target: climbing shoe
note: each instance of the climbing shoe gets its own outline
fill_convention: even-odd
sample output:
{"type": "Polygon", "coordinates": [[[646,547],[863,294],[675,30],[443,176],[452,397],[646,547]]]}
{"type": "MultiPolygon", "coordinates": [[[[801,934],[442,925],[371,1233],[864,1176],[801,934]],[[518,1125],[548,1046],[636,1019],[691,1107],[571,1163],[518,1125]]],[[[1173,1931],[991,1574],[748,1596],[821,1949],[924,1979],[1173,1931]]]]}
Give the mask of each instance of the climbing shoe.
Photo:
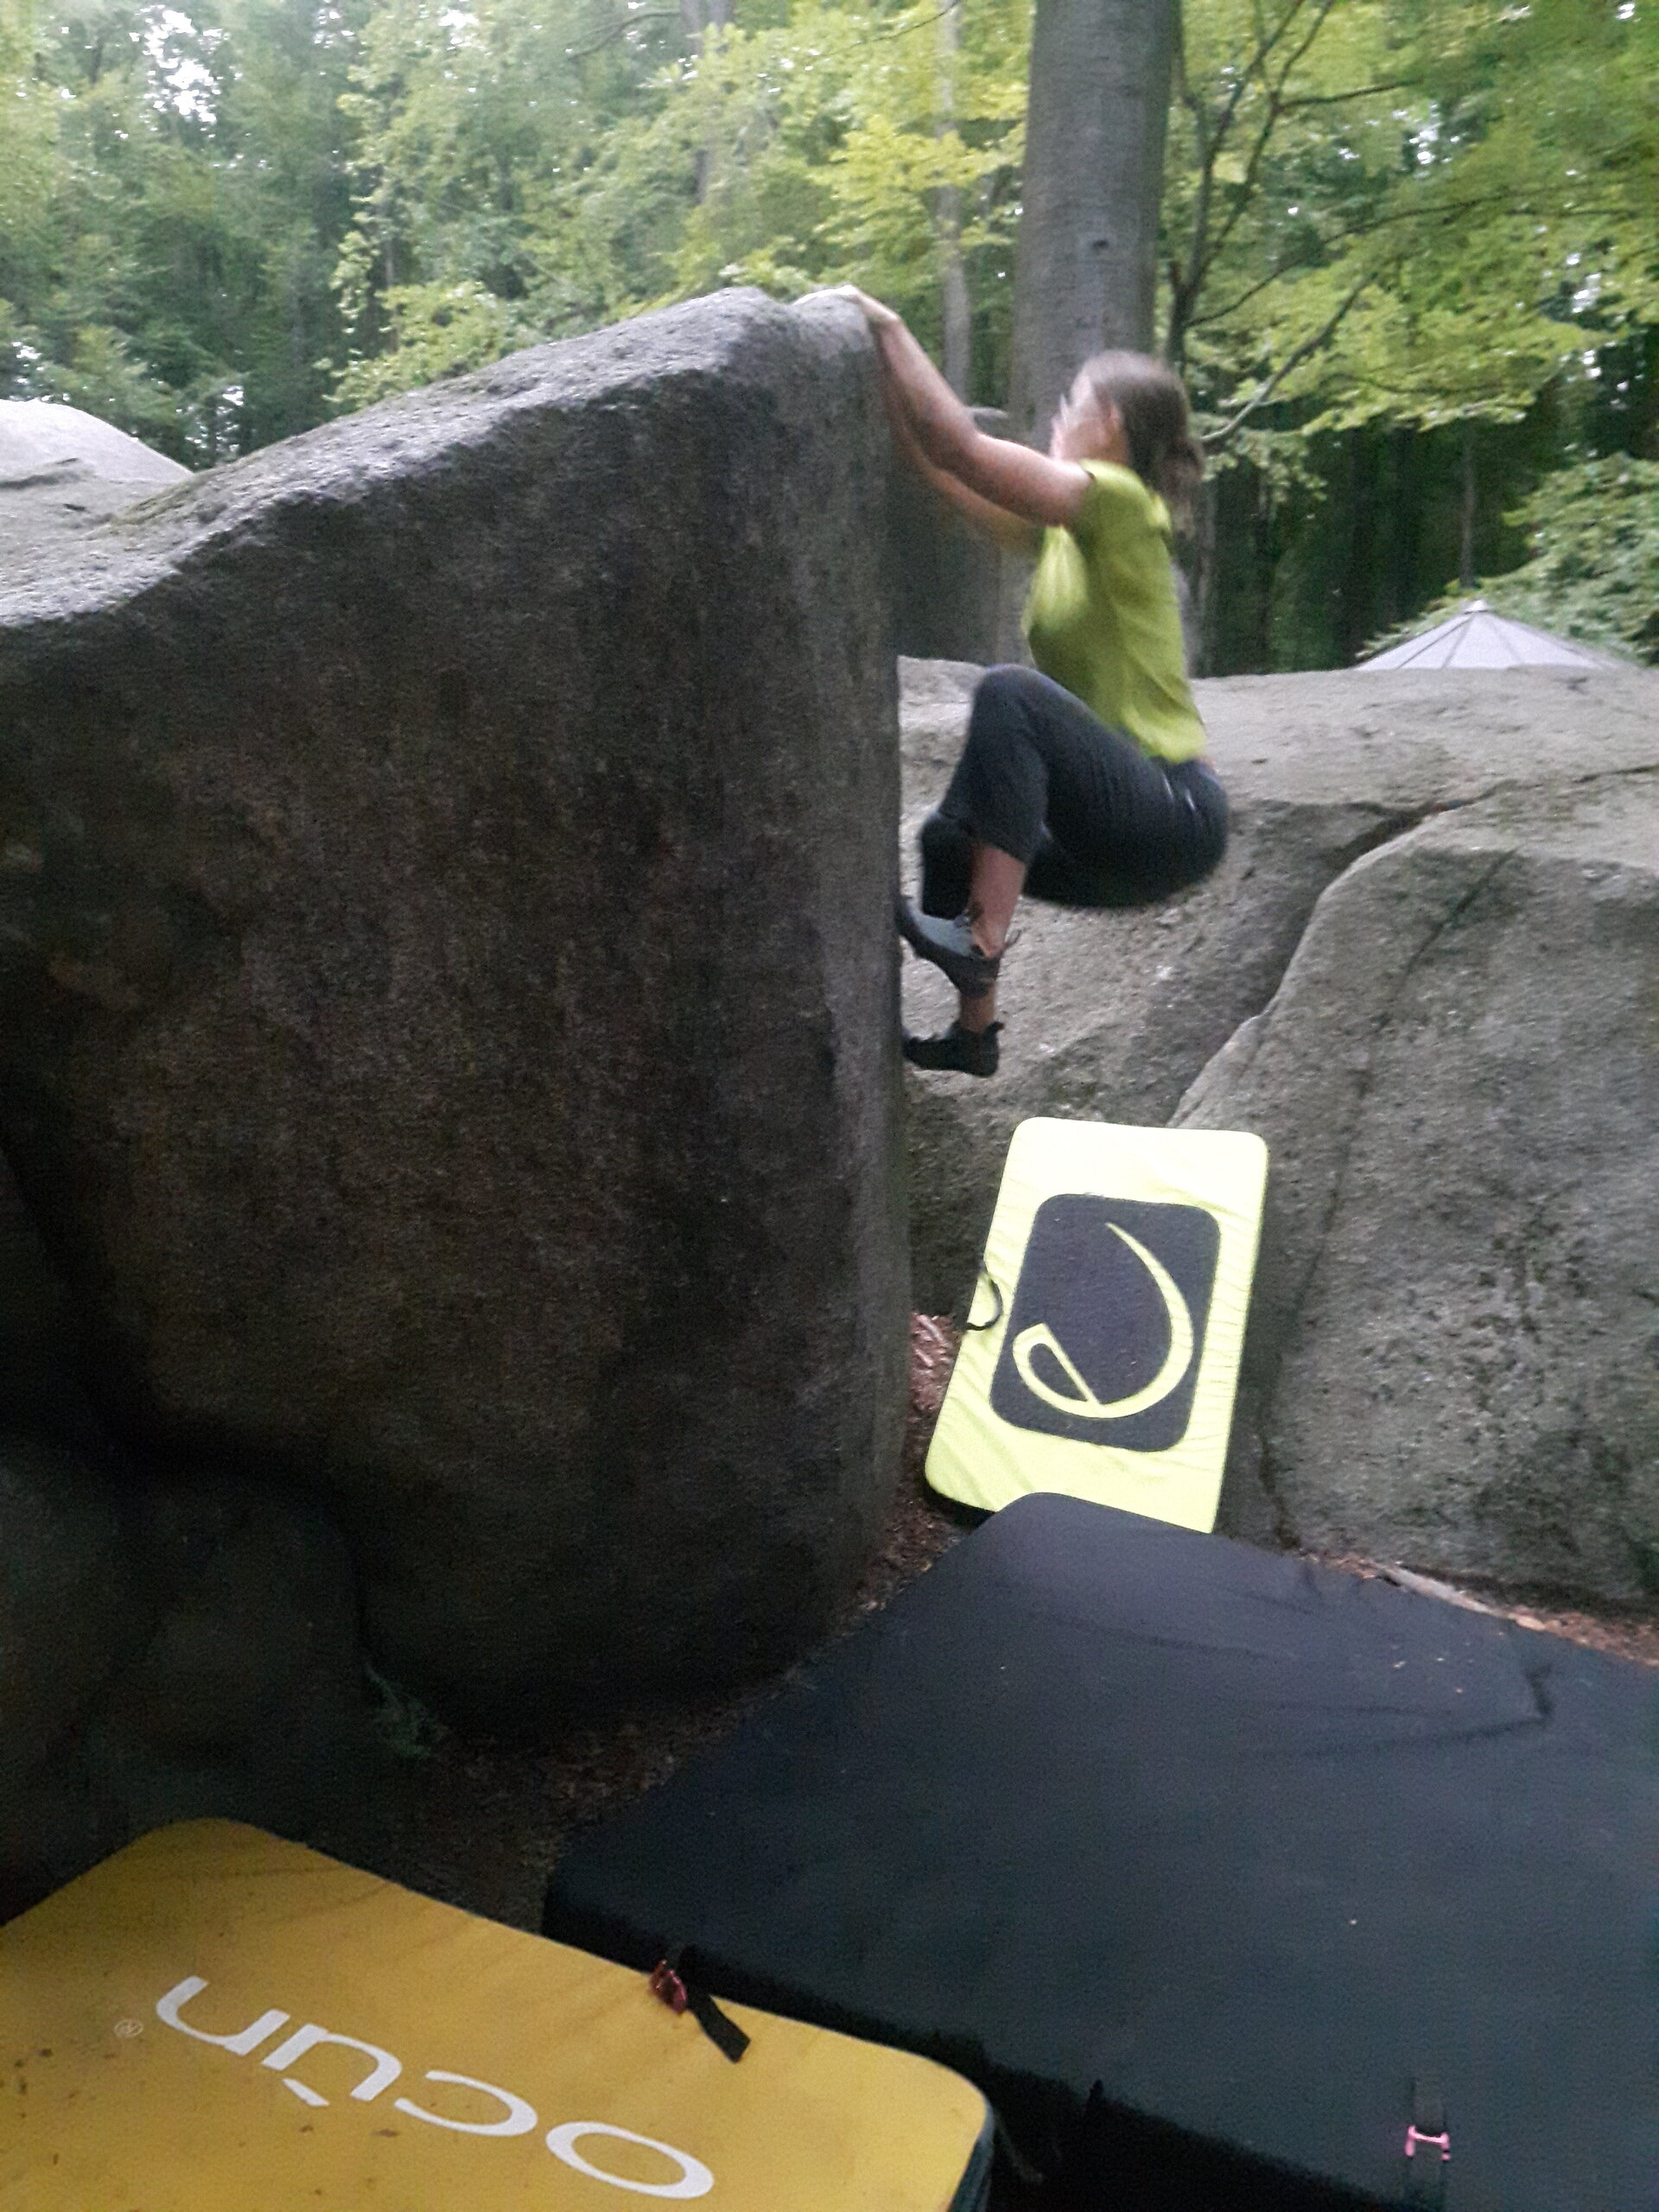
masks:
{"type": "Polygon", "coordinates": [[[924,914],[911,899],[900,896],[895,915],[899,933],[918,956],[938,966],[963,997],[982,996],[995,985],[1001,957],[984,954],[974,942],[969,918],[964,913],[949,920],[924,914]]]}
{"type": "Polygon", "coordinates": [[[983,1032],[969,1032],[955,1022],[949,1030],[935,1037],[922,1037],[906,1033],[902,1042],[906,1061],[920,1068],[957,1072],[986,1078],[996,1074],[999,1063],[998,1037],[1002,1024],[992,1023],[983,1032]]]}

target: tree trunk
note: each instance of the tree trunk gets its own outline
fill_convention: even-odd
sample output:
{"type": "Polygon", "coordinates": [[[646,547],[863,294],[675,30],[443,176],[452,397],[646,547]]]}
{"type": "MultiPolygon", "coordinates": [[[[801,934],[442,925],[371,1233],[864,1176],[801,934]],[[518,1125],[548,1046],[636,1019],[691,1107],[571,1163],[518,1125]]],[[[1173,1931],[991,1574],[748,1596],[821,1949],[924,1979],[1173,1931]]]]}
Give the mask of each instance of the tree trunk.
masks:
{"type": "MultiPolygon", "coordinates": [[[[690,54],[695,58],[702,54],[705,29],[725,28],[730,18],[730,0],[680,0],[681,20],[690,54]]],[[[707,145],[698,149],[694,158],[694,193],[696,204],[701,207],[707,200],[713,175],[714,149],[707,145]]]]}
{"type": "Polygon", "coordinates": [[[692,53],[700,52],[702,35],[705,28],[721,28],[730,21],[730,0],[680,0],[681,22],[692,53]]]}
{"type": "MultiPolygon", "coordinates": [[[[937,221],[942,259],[942,311],[943,372],[952,390],[964,400],[969,397],[971,366],[971,306],[961,247],[962,197],[959,187],[943,187],[938,194],[937,221]]],[[[960,0],[954,0],[942,10],[938,22],[938,134],[945,136],[954,125],[956,69],[960,41],[960,0]]]]}
{"type": "Polygon", "coordinates": [[[1023,195],[1015,266],[1011,411],[1015,435],[1032,443],[1044,439],[1055,407],[1085,357],[1105,346],[1150,351],[1153,346],[1158,218],[1179,0],[1037,0],[1032,47],[1023,195]]]}
{"type": "Polygon", "coordinates": [[[1474,417],[1465,417],[1462,425],[1461,483],[1461,502],[1459,542],[1459,588],[1466,593],[1472,591],[1476,580],[1475,553],[1475,531],[1478,500],[1478,481],[1476,461],[1476,435],[1474,417]]]}
{"type": "Polygon", "coordinates": [[[1402,423],[1388,434],[1391,453],[1390,492],[1385,512],[1389,519],[1389,548],[1384,626],[1392,629],[1415,611],[1416,489],[1415,440],[1412,426],[1402,423]]]}
{"type": "Polygon", "coordinates": [[[1184,624],[1191,676],[1207,677],[1217,671],[1217,582],[1220,486],[1212,474],[1199,485],[1195,504],[1194,527],[1188,579],[1190,616],[1184,624]]]}
{"type": "Polygon", "coordinates": [[[957,240],[960,227],[960,195],[956,188],[948,188],[941,195],[941,222],[945,230],[945,256],[942,287],[943,327],[943,372],[952,390],[963,399],[969,399],[971,374],[971,302],[963,260],[957,240]]]}

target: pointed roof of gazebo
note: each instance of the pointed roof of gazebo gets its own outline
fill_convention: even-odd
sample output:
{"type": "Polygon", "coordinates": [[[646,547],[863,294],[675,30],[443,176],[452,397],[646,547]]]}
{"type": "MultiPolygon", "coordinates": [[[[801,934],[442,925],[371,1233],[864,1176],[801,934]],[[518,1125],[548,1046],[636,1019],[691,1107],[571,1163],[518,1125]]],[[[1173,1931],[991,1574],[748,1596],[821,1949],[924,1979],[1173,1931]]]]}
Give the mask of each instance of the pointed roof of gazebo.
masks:
{"type": "Polygon", "coordinates": [[[1502,669],[1533,665],[1575,665],[1592,669],[1616,664],[1611,656],[1496,613],[1483,599],[1468,602],[1444,622],[1354,664],[1365,669],[1502,669]]]}

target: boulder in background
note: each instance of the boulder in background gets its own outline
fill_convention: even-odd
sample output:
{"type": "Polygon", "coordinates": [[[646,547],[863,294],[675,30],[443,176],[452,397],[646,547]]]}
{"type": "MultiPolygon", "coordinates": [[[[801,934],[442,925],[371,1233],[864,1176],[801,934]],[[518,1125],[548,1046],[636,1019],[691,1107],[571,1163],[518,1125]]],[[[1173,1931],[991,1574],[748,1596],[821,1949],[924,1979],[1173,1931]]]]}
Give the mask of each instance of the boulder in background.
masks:
{"type": "MultiPolygon", "coordinates": [[[[912,1071],[907,1077],[914,1275],[920,1309],[965,1310],[1009,1137],[1021,1118],[1055,1113],[1160,1125],[1214,1052],[1273,996],[1321,892],[1361,855],[1439,808],[1465,804],[1491,789],[1642,766],[1659,759],[1649,675],[1635,670],[1580,676],[1361,675],[1352,671],[1200,683],[1195,690],[1233,811],[1229,854],[1211,880],[1157,906],[1104,914],[1024,904],[1004,969],[1002,1071],[991,1084],[912,1071]]],[[[915,880],[914,831],[943,791],[961,747],[977,668],[953,664],[904,662],[902,668],[905,788],[902,868],[915,880]]],[[[911,1028],[931,1031],[950,1020],[955,1001],[934,969],[906,959],[905,1015],[911,1028]]]]}
{"type": "Polygon", "coordinates": [[[188,469],[82,410],[40,400],[0,401],[0,577],[16,575],[63,556],[71,544],[96,524],[189,478],[188,469]]]}
{"type": "MultiPolygon", "coordinates": [[[[1659,833],[1659,678],[1624,668],[1590,674],[1341,673],[1207,682],[1196,690],[1234,810],[1231,849],[1213,879],[1158,908],[1111,914],[1022,906],[1023,938],[1003,967],[1004,1072],[990,1082],[908,1075],[914,1276],[925,1310],[966,1306],[1012,1129],[1033,1114],[1258,1130],[1271,1152],[1268,1209],[1220,1526],[1261,1541],[1361,1553],[1438,1573],[1621,1601],[1659,1592],[1659,1408],[1654,1359],[1655,1063],[1651,1005],[1659,833]]],[[[906,669],[906,870],[916,825],[949,776],[976,670],[906,669]]],[[[904,995],[912,1027],[937,1027],[953,1003],[934,971],[907,962],[904,995]]]]}
{"type": "Polygon", "coordinates": [[[1440,815],[1358,863],[1324,895],[1274,1001],[1206,1069],[1175,1116],[1184,1126],[1254,1128],[1272,1154],[1268,1205],[1224,1502],[1227,1527],[1324,1550],[1353,1549],[1445,1574],[1632,1601],[1659,1597],[1659,1382],[1655,1221],[1659,1179],[1652,986],[1659,967],[1659,781],[1649,772],[1512,792],[1440,815]]]}

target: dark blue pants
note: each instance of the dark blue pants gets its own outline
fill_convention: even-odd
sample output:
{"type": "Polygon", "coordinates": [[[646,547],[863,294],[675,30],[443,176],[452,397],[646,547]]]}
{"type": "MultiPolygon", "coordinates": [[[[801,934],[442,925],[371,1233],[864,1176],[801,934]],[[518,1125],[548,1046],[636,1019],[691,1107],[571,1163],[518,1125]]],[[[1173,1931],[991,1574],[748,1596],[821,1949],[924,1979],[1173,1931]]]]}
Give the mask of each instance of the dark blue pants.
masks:
{"type": "Polygon", "coordinates": [[[1124,733],[1107,727],[1077,697],[1030,668],[1007,665],[988,670],[976,690],[966,745],[943,801],[921,830],[924,912],[955,916],[968,904],[971,842],[983,842],[1027,864],[1026,894],[1055,903],[1086,906],[1125,906],[1154,902],[1201,880],[1217,866],[1225,848],[1228,815],[1225,792],[1212,770],[1196,761],[1172,765],[1147,754],[1124,733]]]}

